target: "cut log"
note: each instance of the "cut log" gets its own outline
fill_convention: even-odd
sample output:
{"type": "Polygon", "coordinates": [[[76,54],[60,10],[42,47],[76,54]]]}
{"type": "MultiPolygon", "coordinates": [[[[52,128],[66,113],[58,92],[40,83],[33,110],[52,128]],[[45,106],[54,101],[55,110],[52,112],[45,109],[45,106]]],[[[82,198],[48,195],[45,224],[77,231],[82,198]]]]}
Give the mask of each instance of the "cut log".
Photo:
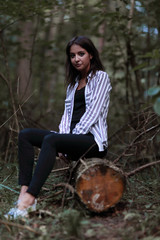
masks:
{"type": "Polygon", "coordinates": [[[118,203],[122,196],[125,188],[125,174],[117,167],[112,163],[108,161],[97,158],[92,158],[85,160],[81,160],[81,163],[77,171],[76,182],[75,188],[78,195],[82,203],[90,210],[94,212],[98,212],[99,213],[104,211],[118,203]]]}

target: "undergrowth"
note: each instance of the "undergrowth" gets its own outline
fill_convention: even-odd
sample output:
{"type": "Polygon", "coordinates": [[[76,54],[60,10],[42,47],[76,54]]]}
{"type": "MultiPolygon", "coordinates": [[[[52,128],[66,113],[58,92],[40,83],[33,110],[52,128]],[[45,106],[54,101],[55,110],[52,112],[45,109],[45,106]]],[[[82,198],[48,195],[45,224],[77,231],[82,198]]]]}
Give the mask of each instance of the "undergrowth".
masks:
{"type": "Polygon", "coordinates": [[[119,240],[134,240],[138,239],[147,240],[160,240],[160,186],[159,167],[155,166],[145,170],[127,179],[127,187],[123,197],[118,204],[104,213],[98,214],[91,213],[82,207],[82,206],[77,199],[73,199],[67,200],[69,196],[67,192],[64,208],[62,208],[62,194],[55,196],[52,195],[60,190],[58,189],[53,189],[53,183],[62,182],[64,176],[56,176],[55,174],[51,174],[40,194],[38,201],[38,208],[35,213],[31,213],[29,218],[27,219],[11,221],[6,221],[4,215],[12,205],[18,195],[19,187],[17,183],[18,174],[17,163],[4,164],[1,160],[0,165],[0,219],[0,240],[32,239],[45,240],[51,239],[60,240],[74,240],[79,239],[94,240],[98,239],[119,240]]]}

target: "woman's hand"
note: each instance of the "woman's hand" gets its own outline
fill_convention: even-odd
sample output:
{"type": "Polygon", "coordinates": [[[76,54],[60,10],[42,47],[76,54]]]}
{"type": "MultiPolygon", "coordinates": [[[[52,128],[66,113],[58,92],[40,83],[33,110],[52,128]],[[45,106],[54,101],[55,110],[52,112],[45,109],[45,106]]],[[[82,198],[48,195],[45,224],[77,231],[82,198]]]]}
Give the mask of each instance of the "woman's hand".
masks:
{"type": "Polygon", "coordinates": [[[63,153],[58,153],[59,158],[65,161],[67,161],[67,160],[63,153]]]}

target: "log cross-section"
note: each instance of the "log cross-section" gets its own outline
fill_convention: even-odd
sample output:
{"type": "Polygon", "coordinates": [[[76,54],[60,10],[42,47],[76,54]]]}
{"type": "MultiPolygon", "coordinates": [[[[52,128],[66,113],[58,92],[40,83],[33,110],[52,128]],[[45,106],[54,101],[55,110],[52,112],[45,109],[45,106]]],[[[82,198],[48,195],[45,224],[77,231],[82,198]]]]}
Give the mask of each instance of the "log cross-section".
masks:
{"type": "Polygon", "coordinates": [[[96,212],[102,212],[113,206],[118,203],[122,196],[125,188],[125,176],[121,170],[112,163],[108,161],[97,158],[92,158],[85,161],[81,161],[80,167],[77,172],[76,185],[76,191],[82,202],[89,210],[96,212]]]}

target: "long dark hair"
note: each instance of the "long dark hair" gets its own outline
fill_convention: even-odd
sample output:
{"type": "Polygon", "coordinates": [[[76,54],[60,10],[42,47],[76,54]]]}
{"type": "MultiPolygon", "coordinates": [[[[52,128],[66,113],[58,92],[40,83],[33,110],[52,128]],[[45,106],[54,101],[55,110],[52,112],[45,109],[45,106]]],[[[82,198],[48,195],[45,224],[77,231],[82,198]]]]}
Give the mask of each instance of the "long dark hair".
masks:
{"type": "Polygon", "coordinates": [[[76,70],[72,65],[70,58],[70,49],[73,44],[76,44],[85,49],[88,53],[92,55],[92,59],[91,60],[89,73],[92,72],[93,76],[97,70],[104,70],[104,68],[99,57],[99,55],[98,51],[91,40],[88,38],[84,36],[76,36],[70,40],[66,47],[66,53],[67,57],[66,62],[66,81],[67,85],[70,84],[73,86],[75,85],[75,80],[78,75],[79,75],[79,71],[76,70]]]}

